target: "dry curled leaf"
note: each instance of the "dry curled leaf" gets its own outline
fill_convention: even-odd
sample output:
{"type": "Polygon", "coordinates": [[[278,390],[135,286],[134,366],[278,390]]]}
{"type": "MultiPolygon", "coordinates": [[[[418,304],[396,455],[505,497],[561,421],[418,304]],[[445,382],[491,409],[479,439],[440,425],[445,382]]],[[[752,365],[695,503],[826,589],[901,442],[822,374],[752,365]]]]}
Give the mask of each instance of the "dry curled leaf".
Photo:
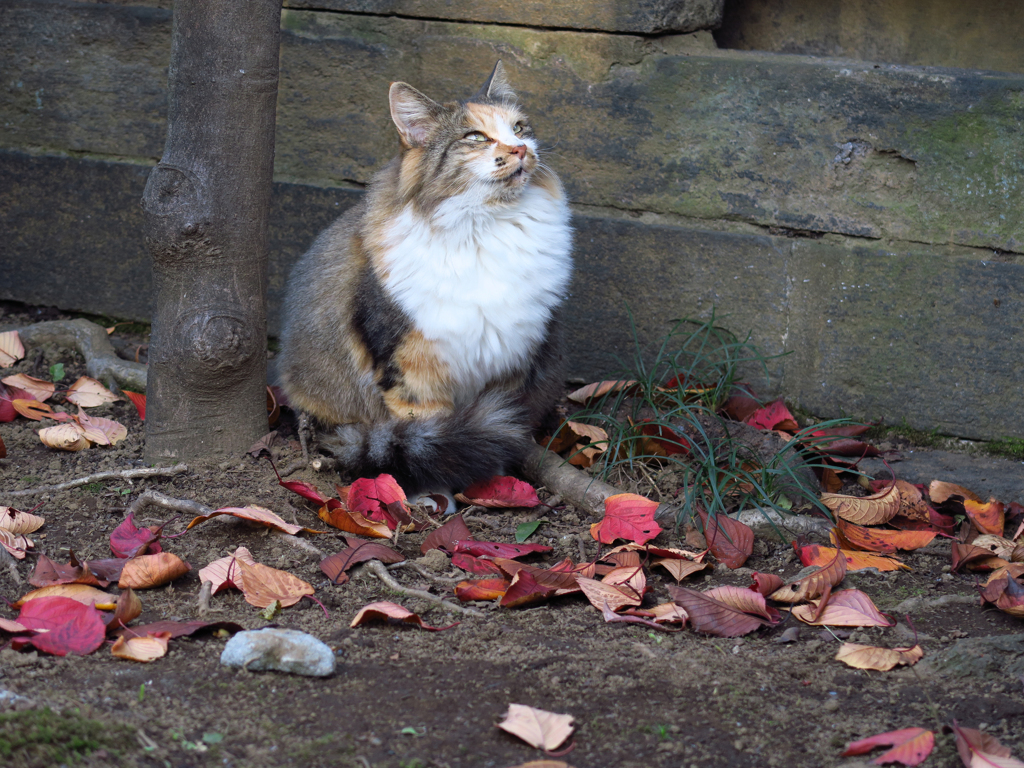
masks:
{"type": "Polygon", "coordinates": [[[594,579],[578,576],[577,581],[583,593],[595,608],[601,611],[606,604],[613,612],[628,606],[636,606],[641,604],[643,597],[632,588],[613,584],[608,584],[594,579]]]}
{"type": "Polygon", "coordinates": [[[113,445],[126,438],[128,433],[126,427],[114,420],[91,416],[81,409],[75,418],[83,430],[83,436],[92,443],[102,445],[113,445]]]}
{"type": "Polygon", "coordinates": [[[42,402],[51,397],[57,388],[53,383],[24,374],[17,374],[0,379],[2,383],[22,390],[31,394],[37,401],[42,402]]]}
{"type": "Polygon", "coordinates": [[[426,624],[420,616],[397,604],[387,601],[382,601],[369,604],[360,609],[350,624],[350,627],[357,627],[375,620],[394,621],[413,625],[429,631],[442,631],[456,626],[458,622],[445,627],[434,627],[426,624]]]}
{"type": "Polygon", "coordinates": [[[961,486],[955,484],[937,480],[934,480],[929,484],[928,495],[932,503],[937,505],[942,503],[953,497],[958,497],[964,500],[970,500],[981,503],[982,499],[971,491],[961,486]]]}
{"type": "Polygon", "coordinates": [[[162,552],[155,554],[142,555],[131,559],[126,562],[117,585],[123,589],[127,588],[140,589],[161,586],[170,582],[186,574],[191,570],[191,566],[176,555],[169,552],[162,552]]]}
{"type": "Polygon", "coordinates": [[[897,762],[912,768],[925,760],[934,748],[934,733],[919,727],[913,727],[875,735],[861,740],[849,743],[841,756],[844,757],[864,754],[878,747],[887,746],[892,748],[872,761],[875,765],[897,762]]]}
{"type": "Polygon", "coordinates": [[[701,508],[698,512],[703,528],[703,533],[711,553],[729,568],[734,569],[741,567],[752,553],[754,538],[752,529],[745,524],[725,514],[710,514],[701,508]]]}
{"type": "Polygon", "coordinates": [[[241,574],[241,584],[235,584],[241,589],[247,603],[264,609],[276,601],[284,608],[295,604],[305,596],[314,594],[314,588],[310,584],[287,572],[258,563],[251,565],[238,558],[235,563],[241,574]]]}
{"type": "Polygon", "coordinates": [[[773,623],[764,617],[749,614],[698,591],[673,585],[668,585],[669,593],[675,603],[683,608],[689,617],[691,625],[695,631],[721,637],[737,637],[748,634],[764,625],[773,623]]]}
{"type": "Polygon", "coordinates": [[[39,529],[45,522],[44,518],[30,513],[18,510],[12,507],[6,507],[0,506],[0,528],[14,535],[29,534],[39,529]]]}
{"type": "Polygon", "coordinates": [[[81,407],[95,407],[105,403],[119,401],[119,397],[105,387],[98,381],[90,377],[82,376],[69,387],[66,396],[67,400],[81,407]]]}
{"type": "Polygon", "coordinates": [[[162,657],[166,654],[171,636],[171,632],[167,631],[141,636],[131,636],[124,634],[117,638],[111,649],[114,656],[129,660],[147,663],[162,657]]]}
{"type": "Polygon", "coordinates": [[[832,593],[823,609],[815,602],[797,606],[792,609],[792,615],[808,624],[817,625],[864,627],[874,626],[891,627],[896,623],[883,615],[875,606],[869,596],[859,590],[848,589],[832,593]]]}
{"type": "Polygon", "coordinates": [[[898,487],[894,484],[870,496],[859,497],[837,494],[823,493],[820,498],[821,502],[838,517],[859,525],[877,525],[888,522],[900,510],[901,498],[898,487]]]}
{"type": "Polygon", "coordinates": [[[89,447],[90,443],[85,434],[85,430],[78,424],[74,422],[69,422],[41,429],[38,434],[40,439],[47,447],[74,452],[80,451],[89,447]]]}
{"type": "Polygon", "coordinates": [[[570,737],[574,729],[574,719],[572,715],[554,713],[518,704],[510,704],[504,720],[498,724],[499,728],[521,739],[532,746],[549,752],[555,750],[570,737]]]}
{"type": "Polygon", "coordinates": [[[272,528],[294,535],[301,531],[305,531],[313,533],[322,533],[322,532],[287,523],[275,513],[268,509],[254,505],[243,507],[236,507],[220,508],[207,515],[198,516],[191,521],[186,528],[187,530],[200,523],[220,515],[228,515],[272,528]]]}
{"type": "Polygon", "coordinates": [[[637,385],[638,382],[634,380],[607,380],[592,383],[571,392],[567,397],[570,401],[578,403],[584,404],[593,399],[601,397],[612,392],[626,391],[637,385]]]}
{"type": "Polygon", "coordinates": [[[10,367],[16,362],[24,357],[25,350],[17,331],[7,331],[0,333],[0,368],[10,367]]]}
{"type": "Polygon", "coordinates": [[[888,671],[899,665],[914,665],[924,656],[923,651],[919,644],[909,648],[902,648],[892,649],[844,642],[834,658],[853,668],[880,671],[888,671]]]}
{"type": "Polygon", "coordinates": [[[840,552],[836,552],[836,557],[818,570],[791,584],[784,586],[771,594],[771,599],[781,602],[797,603],[823,597],[822,606],[827,601],[832,589],[843,581],[847,572],[846,558],[840,552]]]}

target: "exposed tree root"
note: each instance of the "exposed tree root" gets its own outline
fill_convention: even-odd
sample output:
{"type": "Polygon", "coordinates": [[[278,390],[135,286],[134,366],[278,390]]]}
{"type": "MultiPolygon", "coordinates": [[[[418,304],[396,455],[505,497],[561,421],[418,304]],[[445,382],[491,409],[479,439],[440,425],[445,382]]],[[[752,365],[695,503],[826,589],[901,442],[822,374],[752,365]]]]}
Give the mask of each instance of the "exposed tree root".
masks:
{"type": "MultiPolygon", "coordinates": [[[[147,477],[166,477],[181,474],[188,470],[188,465],[181,463],[171,467],[156,467],[100,472],[56,485],[39,487],[15,491],[0,491],[0,496],[9,497],[21,497],[46,493],[59,492],[87,484],[109,480],[146,478],[147,477]]],[[[149,493],[157,493],[153,491],[148,491],[138,498],[141,499],[149,493]]]]}
{"type": "Polygon", "coordinates": [[[128,514],[137,515],[139,511],[148,505],[152,505],[179,512],[200,516],[211,515],[215,510],[195,501],[170,497],[158,491],[152,490],[147,490],[132,502],[128,514]]]}
{"type": "Polygon", "coordinates": [[[594,515],[604,515],[604,500],[623,491],[576,468],[560,457],[537,445],[533,445],[522,469],[526,477],[536,485],[546,487],[549,491],[562,497],[562,499],[594,515]]]}
{"type": "Polygon", "coordinates": [[[389,588],[398,593],[405,596],[426,600],[446,610],[478,617],[484,615],[479,611],[471,607],[456,605],[438,596],[425,591],[404,587],[392,577],[383,563],[375,560],[370,560],[363,565],[389,588]]]}
{"type": "Polygon", "coordinates": [[[145,392],[148,366],[123,360],[117,356],[104,328],[83,318],[67,321],[48,321],[18,329],[19,336],[25,345],[31,347],[46,343],[55,343],[75,348],[85,357],[87,374],[108,384],[113,381],[130,390],[145,392]]]}

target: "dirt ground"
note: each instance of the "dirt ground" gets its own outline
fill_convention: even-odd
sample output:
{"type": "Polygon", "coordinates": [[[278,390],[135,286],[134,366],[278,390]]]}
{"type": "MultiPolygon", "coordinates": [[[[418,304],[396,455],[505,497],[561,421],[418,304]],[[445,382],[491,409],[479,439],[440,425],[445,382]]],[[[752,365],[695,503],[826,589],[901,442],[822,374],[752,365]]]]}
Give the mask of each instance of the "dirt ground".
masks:
{"type": "MultiPolygon", "coordinates": [[[[107,646],[84,658],[0,650],[0,714],[50,707],[70,718],[92,718],[112,740],[77,764],[140,766],[340,766],[387,768],[461,766],[506,768],[545,756],[494,726],[513,702],[575,717],[575,749],[560,759],[577,768],[865,767],[871,757],[839,758],[846,742],[884,731],[915,726],[936,730],[953,721],[988,731],[1024,759],[1024,624],[975,600],[978,575],[951,573],[948,542],[905,556],[911,572],[850,572],[844,584],[866,591],[880,609],[898,614],[897,627],[835,634],[860,642],[895,647],[921,643],[926,659],[917,666],[884,673],[857,671],[833,660],[840,641],[828,632],[803,625],[797,642],[778,642],[794,619],[734,640],[704,637],[689,630],[668,633],[633,624],[609,624],[578,594],[533,607],[511,610],[480,603],[481,618],[447,613],[428,601],[397,596],[361,566],[344,586],[333,586],[319,569],[318,557],[280,537],[227,518],[216,518],[163,545],[192,564],[192,571],[169,586],[140,592],[145,611],[135,624],[164,619],[232,621],[252,630],[270,624],[234,590],[214,595],[212,614],[198,615],[199,568],[246,545],[258,562],[290,571],[313,585],[328,614],[309,599],[279,613],[273,623],[311,633],[337,650],[338,672],[324,679],[227,669],[219,661],[226,639],[210,634],[172,640],[169,655],[148,665],[116,659],[107,646]],[[441,633],[379,623],[354,629],[348,626],[360,606],[379,600],[399,601],[435,626],[461,623],[441,633]]],[[[111,482],[18,498],[6,494],[104,471],[142,466],[143,425],[130,402],[118,402],[91,411],[126,424],[130,436],[116,446],[62,454],[40,444],[37,423],[20,418],[0,425],[8,456],[0,462],[0,504],[27,510],[37,504],[47,524],[33,536],[37,551],[66,563],[70,549],[81,559],[110,558],[108,538],[133,499],[148,488],[213,507],[259,504],[311,528],[323,528],[310,504],[279,486],[268,462],[244,456],[216,465],[193,464],[184,476],[111,482]]],[[[542,512],[547,521],[530,540],[555,549],[529,562],[549,564],[598,552],[588,529],[594,518],[571,508],[542,512]]],[[[748,585],[754,569],[790,577],[802,570],[790,544],[762,536],[745,568],[688,579],[688,586],[748,585]]],[[[470,528],[479,539],[512,541],[515,526],[538,511],[474,512],[470,528]]],[[[5,372],[42,372],[63,361],[73,382],[83,363],[71,349],[45,348],[5,372]]],[[[444,595],[462,573],[447,565],[428,578],[408,568],[392,572],[403,585],[444,595]]],[[[29,590],[32,556],[17,565],[20,582],[0,567],[0,596],[12,601],[29,590]]],[[[924,766],[959,766],[951,736],[942,736],[924,766]]],[[[287,421],[274,456],[281,467],[301,456],[287,421]]],[[[10,766],[53,765],[22,748],[1,758],[10,766]]],[[[336,477],[303,470],[291,475],[330,493],[336,477]]],[[[301,536],[328,555],[344,546],[339,535],[301,536]]],[[[649,602],[666,602],[669,576],[655,568],[649,602]]],[[[417,559],[423,534],[409,534],[398,545],[410,559],[417,559]]],[[[0,325],[23,325],[28,316],[8,306],[0,325]]],[[[171,515],[150,506],[139,523],[161,523],[171,515]]],[[[670,529],[656,543],[678,544],[670,529]]],[[[166,531],[178,534],[187,521],[178,519],[166,531]]],[[[1020,473],[1019,463],[1006,461],[1006,471],[1020,473]]],[[[0,606],[0,615],[11,619],[17,612],[0,606]]]]}

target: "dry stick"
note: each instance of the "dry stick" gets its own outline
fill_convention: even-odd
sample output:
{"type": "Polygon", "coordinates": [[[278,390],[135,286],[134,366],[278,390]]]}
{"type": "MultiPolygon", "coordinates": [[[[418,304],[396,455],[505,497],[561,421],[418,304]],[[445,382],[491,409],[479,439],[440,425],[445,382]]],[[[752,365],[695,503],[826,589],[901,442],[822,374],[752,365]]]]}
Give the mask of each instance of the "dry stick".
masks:
{"type": "Polygon", "coordinates": [[[108,384],[112,380],[129,389],[145,392],[148,366],[123,360],[117,356],[104,328],[83,318],[69,321],[52,321],[39,323],[18,330],[19,336],[26,346],[36,346],[46,343],[54,343],[69,346],[78,350],[85,359],[87,374],[108,384]]]}
{"type": "MultiPolygon", "coordinates": [[[[146,478],[144,477],[164,477],[182,474],[188,470],[188,466],[183,463],[170,467],[140,468],[116,471],[101,472],[59,484],[15,491],[0,491],[0,496],[21,497],[45,493],[59,492],[83,485],[108,480],[146,478]]],[[[140,499],[147,494],[143,494],[140,499]]]]}
{"type": "Polygon", "coordinates": [[[212,514],[215,510],[195,501],[170,497],[158,491],[148,490],[135,499],[129,509],[129,514],[137,515],[141,509],[150,504],[175,511],[203,516],[212,514]]]}
{"type": "Polygon", "coordinates": [[[423,599],[431,602],[445,609],[477,617],[484,615],[479,611],[469,607],[456,605],[447,601],[442,598],[425,591],[405,587],[395,580],[387,570],[383,563],[375,560],[371,560],[365,563],[365,567],[369,570],[388,587],[394,591],[404,596],[423,599]]]}
{"type": "Polygon", "coordinates": [[[296,536],[274,528],[273,535],[295,548],[314,556],[321,560],[327,557],[324,552],[310,543],[296,536]]]}
{"type": "Polygon", "coordinates": [[[388,571],[391,571],[406,568],[414,571],[421,576],[432,581],[445,584],[458,584],[465,580],[464,578],[455,578],[439,576],[431,573],[425,568],[418,563],[406,560],[401,562],[392,564],[386,567],[388,571]]]}
{"type": "Polygon", "coordinates": [[[599,479],[593,477],[570,465],[562,458],[537,445],[533,445],[523,466],[524,475],[536,485],[542,485],[576,506],[594,515],[604,515],[604,501],[610,496],[623,493],[623,491],[599,479]]]}

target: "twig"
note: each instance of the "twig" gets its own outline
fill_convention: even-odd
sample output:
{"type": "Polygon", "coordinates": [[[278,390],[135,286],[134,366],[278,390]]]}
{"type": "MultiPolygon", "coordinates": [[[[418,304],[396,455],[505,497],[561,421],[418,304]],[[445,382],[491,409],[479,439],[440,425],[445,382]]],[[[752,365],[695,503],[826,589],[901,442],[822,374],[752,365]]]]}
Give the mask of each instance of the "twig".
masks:
{"type": "Polygon", "coordinates": [[[55,343],[75,347],[85,359],[87,374],[106,383],[114,381],[133,390],[145,392],[148,366],[123,360],[117,356],[103,327],[83,319],[67,321],[52,321],[39,323],[18,330],[19,336],[26,346],[38,346],[45,343],[55,343]]]}
{"type": "Polygon", "coordinates": [[[371,560],[365,563],[365,567],[369,570],[388,587],[394,591],[404,596],[423,599],[433,603],[447,610],[478,617],[484,615],[477,610],[469,607],[456,605],[426,591],[404,587],[394,579],[381,562],[375,560],[371,560]]]}
{"type": "Polygon", "coordinates": [[[21,497],[45,493],[59,492],[87,484],[109,480],[145,478],[146,477],[166,477],[181,474],[188,470],[188,466],[183,463],[170,467],[158,467],[129,469],[125,470],[101,472],[59,484],[15,491],[0,491],[0,496],[21,497]]]}
{"type": "Polygon", "coordinates": [[[295,472],[308,466],[308,462],[303,459],[297,459],[281,469],[280,474],[281,477],[287,477],[295,472]]]}
{"type": "Polygon", "coordinates": [[[576,506],[594,515],[603,515],[605,499],[613,495],[624,493],[620,489],[577,469],[558,456],[535,444],[530,449],[529,455],[523,465],[523,470],[528,479],[536,485],[542,485],[576,506]]]}
{"type": "Polygon", "coordinates": [[[401,568],[405,568],[413,570],[421,576],[432,581],[445,584],[458,584],[466,579],[460,578],[455,578],[439,576],[431,573],[417,562],[406,560],[401,562],[392,564],[386,567],[388,571],[396,570],[401,568]]]}
{"type": "Polygon", "coordinates": [[[135,499],[129,509],[129,514],[137,515],[141,509],[148,505],[153,505],[180,512],[192,514],[196,516],[203,516],[212,514],[214,510],[196,501],[170,497],[158,491],[148,490],[135,499]]]}
{"type": "Polygon", "coordinates": [[[297,549],[301,550],[322,560],[328,556],[324,552],[310,543],[294,535],[275,529],[274,528],[273,535],[297,549]]]}
{"type": "Polygon", "coordinates": [[[197,599],[197,614],[202,615],[213,612],[223,612],[220,608],[215,609],[211,607],[210,603],[212,595],[212,582],[205,579],[202,583],[200,592],[197,599]]]}

